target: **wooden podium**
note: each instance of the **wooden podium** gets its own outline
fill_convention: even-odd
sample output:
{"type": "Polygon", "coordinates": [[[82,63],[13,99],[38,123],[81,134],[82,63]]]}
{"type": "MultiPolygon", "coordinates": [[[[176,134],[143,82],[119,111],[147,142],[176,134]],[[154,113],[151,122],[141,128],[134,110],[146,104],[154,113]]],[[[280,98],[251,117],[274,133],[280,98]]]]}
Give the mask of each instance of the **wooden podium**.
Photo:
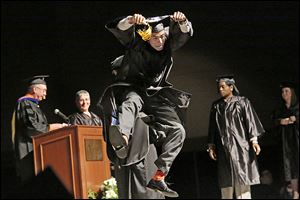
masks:
{"type": "Polygon", "coordinates": [[[34,163],[36,175],[48,167],[50,167],[65,187],[74,197],[76,199],[88,199],[88,190],[91,189],[95,191],[98,191],[103,181],[111,177],[110,170],[110,162],[107,157],[106,148],[106,144],[103,138],[102,131],[102,127],[75,125],[51,131],[47,133],[41,134],[33,137],[34,163]]]}

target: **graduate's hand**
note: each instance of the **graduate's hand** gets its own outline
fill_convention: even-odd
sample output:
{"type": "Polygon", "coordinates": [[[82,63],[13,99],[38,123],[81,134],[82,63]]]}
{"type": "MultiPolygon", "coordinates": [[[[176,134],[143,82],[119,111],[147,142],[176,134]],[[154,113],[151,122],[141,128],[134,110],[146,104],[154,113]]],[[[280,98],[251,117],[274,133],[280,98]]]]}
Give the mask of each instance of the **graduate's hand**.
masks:
{"type": "Polygon", "coordinates": [[[296,117],[294,116],[290,116],[289,119],[289,124],[291,124],[295,122],[296,121],[296,117]]]}
{"type": "Polygon", "coordinates": [[[283,118],[285,119],[280,119],[280,125],[288,125],[290,122],[290,118],[283,118]]]}
{"type": "Polygon", "coordinates": [[[207,150],[208,154],[209,152],[209,157],[214,160],[217,160],[217,158],[215,150],[215,146],[210,145],[207,150]]]}
{"type": "Polygon", "coordinates": [[[258,154],[259,156],[259,154],[261,150],[260,145],[257,143],[252,143],[252,146],[257,156],[258,154]]]}
{"type": "Polygon", "coordinates": [[[176,22],[182,22],[186,21],[187,18],[186,17],[184,14],[184,13],[177,11],[178,12],[174,12],[173,15],[170,16],[170,18],[176,22]]]}
{"type": "Polygon", "coordinates": [[[128,23],[133,24],[134,24],[143,25],[141,24],[147,25],[146,19],[143,15],[139,14],[135,14],[132,16],[128,16],[127,19],[128,19],[128,23]]]}

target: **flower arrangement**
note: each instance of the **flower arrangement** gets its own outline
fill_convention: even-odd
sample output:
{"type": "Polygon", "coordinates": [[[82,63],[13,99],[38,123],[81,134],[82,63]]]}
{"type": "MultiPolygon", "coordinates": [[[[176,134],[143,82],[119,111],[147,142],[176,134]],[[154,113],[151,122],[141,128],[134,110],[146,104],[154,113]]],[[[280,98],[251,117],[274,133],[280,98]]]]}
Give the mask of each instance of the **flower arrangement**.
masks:
{"type": "Polygon", "coordinates": [[[113,177],[109,179],[104,181],[102,185],[101,184],[100,189],[102,192],[102,199],[118,199],[118,192],[117,183],[114,177],[113,177]]]}
{"type": "Polygon", "coordinates": [[[100,187],[99,191],[98,192],[94,192],[94,191],[90,189],[88,192],[88,198],[91,199],[118,199],[118,194],[117,183],[114,177],[111,177],[111,178],[104,181],[100,187]]]}

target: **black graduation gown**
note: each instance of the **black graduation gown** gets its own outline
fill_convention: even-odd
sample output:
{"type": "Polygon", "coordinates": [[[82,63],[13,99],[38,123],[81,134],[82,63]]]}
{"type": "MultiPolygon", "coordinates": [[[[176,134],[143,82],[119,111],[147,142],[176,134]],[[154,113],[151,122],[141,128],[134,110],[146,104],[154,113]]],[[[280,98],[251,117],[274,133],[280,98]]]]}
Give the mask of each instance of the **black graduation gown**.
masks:
{"type": "Polygon", "coordinates": [[[12,123],[12,138],[14,145],[14,149],[16,160],[16,165],[17,175],[20,176],[22,181],[27,181],[27,179],[34,175],[33,160],[32,154],[33,150],[32,141],[32,136],[47,132],[48,130],[48,122],[46,117],[39,105],[37,99],[25,97],[23,97],[18,100],[14,111],[12,123]]]}
{"type": "Polygon", "coordinates": [[[73,114],[68,117],[70,125],[83,125],[98,126],[102,126],[102,122],[101,120],[95,113],[91,112],[90,111],[91,117],[87,115],[82,112],[78,112],[73,114]]]}
{"type": "Polygon", "coordinates": [[[283,105],[278,109],[275,112],[274,116],[274,120],[280,120],[278,119],[288,118],[291,116],[295,116],[296,118],[296,122],[292,124],[286,125],[278,125],[277,129],[279,134],[280,134],[282,142],[283,160],[284,171],[285,179],[286,181],[290,181],[291,179],[295,179],[299,178],[299,103],[297,103],[297,104],[288,108],[284,105],[283,105]]]}
{"type": "Polygon", "coordinates": [[[250,141],[251,138],[260,136],[264,131],[263,127],[256,113],[249,100],[245,97],[237,96],[233,96],[225,103],[223,99],[220,99],[214,102],[211,108],[209,126],[208,143],[215,144],[216,146],[217,158],[218,174],[219,184],[220,188],[228,187],[236,185],[251,185],[260,183],[259,171],[258,169],[256,156],[250,141]]]}

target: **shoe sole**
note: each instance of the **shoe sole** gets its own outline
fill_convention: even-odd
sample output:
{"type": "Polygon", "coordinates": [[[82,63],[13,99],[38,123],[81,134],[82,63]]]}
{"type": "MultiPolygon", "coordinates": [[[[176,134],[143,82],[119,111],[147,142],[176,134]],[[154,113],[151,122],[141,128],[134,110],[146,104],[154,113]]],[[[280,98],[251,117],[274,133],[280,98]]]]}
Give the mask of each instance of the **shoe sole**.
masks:
{"type": "Polygon", "coordinates": [[[119,130],[117,126],[112,125],[109,130],[109,138],[110,142],[112,145],[114,149],[117,156],[122,159],[126,158],[127,156],[128,151],[127,150],[127,145],[125,140],[119,130]]]}
{"type": "Polygon", "coordinates": [[[175,198],[180,196],[177,194],[173,194],[169,193],[156,189],[148,187],[146,188],[151,191],[157,192],[165,196],[175,198]]]}

